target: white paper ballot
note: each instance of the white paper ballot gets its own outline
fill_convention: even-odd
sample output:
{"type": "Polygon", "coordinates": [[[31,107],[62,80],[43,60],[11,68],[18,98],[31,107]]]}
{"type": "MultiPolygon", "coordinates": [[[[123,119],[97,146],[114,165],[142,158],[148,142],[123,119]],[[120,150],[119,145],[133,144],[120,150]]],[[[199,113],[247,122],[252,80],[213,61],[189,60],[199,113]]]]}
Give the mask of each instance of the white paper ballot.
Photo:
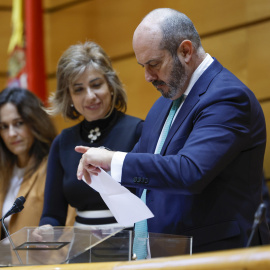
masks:
{"type": "MultiPolygon", "coordinates": [[[[132,193],[126,188],[116,181],[108,174],[102,169],[98,176],[92,175],[91,176],[92,181],[90,185],[87,182],[87,184],[101,194],[100,195],[112,213],[119,224],[126,227],[131,226],[135,223],[142,220],[154,217],[153,213],[149,209],[142,200],[132,193]]],[[[83,178],[84,182],[86,182],[83,176],[83,178]]]]}

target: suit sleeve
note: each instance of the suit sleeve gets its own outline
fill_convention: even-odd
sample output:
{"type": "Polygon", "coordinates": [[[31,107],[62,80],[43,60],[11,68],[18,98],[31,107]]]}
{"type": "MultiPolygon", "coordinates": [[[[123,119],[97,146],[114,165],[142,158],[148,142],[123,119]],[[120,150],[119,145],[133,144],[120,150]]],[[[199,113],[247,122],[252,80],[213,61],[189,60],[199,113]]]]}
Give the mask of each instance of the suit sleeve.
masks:
{"type": "Polygon", "coordinates": [[[47,174],[45,187],[44,202],[43,212],[40,221],[39,226],[49,224],[53,226],[64,226],[65,224],[67,212],[68,204],[64,196],[63,189],[63,170],[62,166],[60,162],[59,140],[60,136],[57,136],[52,145],[50,151],[48,161],[47,174]]]}
{"type": "Polygon", "coordinates": [[[126,156],[123,167],[121,184],[125,185],[140,188],[169,190],[171,192],[184,194],[188,195],[201,193],[213,179],[219,175],[245,149],[259,146],[263,147],[265,138],[261,136],[264,125],[260,116],[260,110],[251,112],[251,102],[248,95],[243,91],[235,89],[228,94],[225,93],[222,98],[217,95],[214,97],[202,100],[198,106],[191,114],[190,119],[183,123],[174,136],[168,147],[164,156],[147,153],[143,147],[143,140],[147,141],[147,136],[151,136],[151,131],[144,133],[133,151],[126,156]],[[184,127],[188,121],[191,127],[184,127]],[[256,113],[258,117],[255,122],[256,113]],[[257,145],[253,144],[256,140],[257,145]]]}

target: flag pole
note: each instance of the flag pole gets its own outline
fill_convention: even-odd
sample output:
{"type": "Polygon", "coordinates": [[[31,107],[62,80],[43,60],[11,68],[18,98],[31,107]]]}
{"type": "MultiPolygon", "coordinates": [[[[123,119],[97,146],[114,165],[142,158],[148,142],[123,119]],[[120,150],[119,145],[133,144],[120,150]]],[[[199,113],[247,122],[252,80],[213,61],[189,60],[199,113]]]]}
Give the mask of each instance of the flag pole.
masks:
{"type": "Polygon", "coordinates": [[[27,75],[28,89],[36,94],[42,101],[46,103],[47,98],[46,83],[46,79],[44,50],[43,29],[43,15],[42,0],[24,0],[25,18],[25,27],[26,49],[26,65],[27,75]]]}

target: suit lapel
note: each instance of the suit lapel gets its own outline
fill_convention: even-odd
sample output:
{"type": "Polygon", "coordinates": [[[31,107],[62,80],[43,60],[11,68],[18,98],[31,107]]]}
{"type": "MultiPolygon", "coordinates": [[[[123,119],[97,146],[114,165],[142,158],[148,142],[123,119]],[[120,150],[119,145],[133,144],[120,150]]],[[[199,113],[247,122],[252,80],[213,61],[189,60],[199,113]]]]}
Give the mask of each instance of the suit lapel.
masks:
{"type": "Polygon", "coordinates": [[[214,78],[222,69],[223,68],[221,64],[215,59],[214,60],[214,61],[208,68],[200,77],[194,85],[191,90],[173,123],[166,139],[163,146],[160,154],[164,154],[167,147],[172,138],[177,131],[180,127],[185,119],[191,111],[195,105],[199,102],[202,95],[207,91],[208,87],[214,78]]]}
{"type": "Polygon", "coordinates": [[[20,189],[18,193],[18,198],[19,196],[23,196],[26,198],[29,193],[31,190],[36,181],[38,181],[39,177],[39,175],[42,175],[46,173],[46,171],[47,159],[44,159],[41,163],[38,168],[33,174],[30,178],[26,179],[26,180],[24,179],[21,185],[20,189]]]}
{"type": "Polygon", "coordinates": [[[199,101],[199,97],[197,96],[190,99],[187,98],[190,96],[188,96],[185,101],[181,108],[170,129],[168,134],[161,151],[160,154],[163,155],[169,143],[176,132],[180,127],[185,119],[188,115],[192,109],[199,101]]]}
{"type": "Polygon", "coordinates": [[[149,140],[147,152],[148,151],[150,153],[154,153],[161,131],[165,122],[171,107],[172,103],[172,101],[164,98],[163,100],[163,104],[160,105],[160,110],[157,112],[158,116],[151,130],[151,132],[149,135],[148,142],[149,140]]]}

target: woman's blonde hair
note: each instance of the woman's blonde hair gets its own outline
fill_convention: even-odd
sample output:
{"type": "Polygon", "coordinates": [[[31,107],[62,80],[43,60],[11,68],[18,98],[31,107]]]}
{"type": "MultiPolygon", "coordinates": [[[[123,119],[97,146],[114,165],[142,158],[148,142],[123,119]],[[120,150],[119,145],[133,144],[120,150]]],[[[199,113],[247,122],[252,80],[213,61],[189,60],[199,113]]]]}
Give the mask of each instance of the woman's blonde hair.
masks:
{"type": "Polygon", "coordinates": [[[84,71],[88,68],[93,68],[103,74],[108,84],[110,91],[113,93],[111,110],[107,116],[109,116],[114,108],[121,111],[125,112],[127,108],[127,98],[126,93],[121,82],[112,66],[110,59],[102,48],[98,44],[88,41],[84,43],[70,46],[62,55],[59,60],[57,68],[57,91],[49,98],[52,105],[47,111],[49,114],[54,115],[60,113],[62,114],[64,118],[76,119],[81,115],[72,104],[72,100],[70,95],[69,88],[84,71]]]}

